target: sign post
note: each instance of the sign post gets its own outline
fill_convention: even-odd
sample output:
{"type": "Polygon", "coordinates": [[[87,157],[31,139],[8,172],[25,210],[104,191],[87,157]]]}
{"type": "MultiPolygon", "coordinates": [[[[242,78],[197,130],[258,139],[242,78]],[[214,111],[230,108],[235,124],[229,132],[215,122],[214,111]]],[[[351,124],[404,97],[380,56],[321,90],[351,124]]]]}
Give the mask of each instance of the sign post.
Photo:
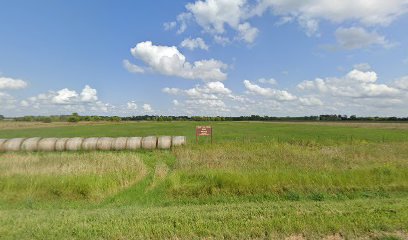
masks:
{"type": "Polygon", "coordinates": [[[198,143],[198,137],[201,136],[210,136],[211,138],[211,145],[213,142],[212,127],[210,126],[196,126],[196,143],[198,143]]]}

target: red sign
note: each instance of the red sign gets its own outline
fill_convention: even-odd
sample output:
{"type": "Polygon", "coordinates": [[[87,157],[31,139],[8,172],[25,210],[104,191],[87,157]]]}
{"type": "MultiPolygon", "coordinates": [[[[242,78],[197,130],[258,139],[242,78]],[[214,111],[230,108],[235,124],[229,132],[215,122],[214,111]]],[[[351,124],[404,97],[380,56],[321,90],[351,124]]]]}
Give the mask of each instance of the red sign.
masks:
{"type": "Polygon", "coordinates": [[[210,126],[197,126],[196,129],[196,135],[199,136],[211,136],[212,134],[212,127],[210,126]]]}
{"type": "Polygon", "coordinates": [[[211,136],[211,144],[212,142],[212,127],[210,126],[197,126],[196,129],[196,143],[198,143],[198,137],[201,136],[211,136]]]}

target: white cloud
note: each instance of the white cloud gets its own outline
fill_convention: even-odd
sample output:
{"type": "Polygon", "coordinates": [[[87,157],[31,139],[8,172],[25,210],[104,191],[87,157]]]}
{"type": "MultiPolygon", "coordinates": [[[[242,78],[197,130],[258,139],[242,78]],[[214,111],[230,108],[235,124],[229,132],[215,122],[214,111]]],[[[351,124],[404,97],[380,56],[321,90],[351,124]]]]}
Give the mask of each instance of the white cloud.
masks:
{"type": "Polygon", "coordinates": [[[262,96],[271,98],[278,101],[292,101],[298,98],[285,90],[280,90],[269,88],[264,88],[252,83],[248,80],[244,80],[243,82],[245,87],[248,91],[249,93],[262,96]]]}
{"type": "Polygon", "coordinates": [[[194,38],[196,39],[187,38],[182,41],[180,45],[181,47],[189,49],[189,50],[193,50],[197,48],[204,50],[208,50],[209,48],[208,46],[202,38],[194,38]]]}
{"type": "Polygon", "coordinates": [[[300,18],[319,19],[327,20],[336,23],[340,23],[348,21],[357,21],[362,24],[367,26],[382,25],[387,25],[394,21],[398,17],[408,12],[408,2],[405,0],[391,0],[387,1],[379,0],[370,0],[369,2],[366,0],[344,0],[340,1],[326,0],[300,1],[268,0],[261,0],[257,6],[253,11],[253,14],[262,15],[266,10],[270,9],[273,14],[280,16],[291,16],[300,18]]]}
{"type": "Polygon", "coordinates": [[[16,79],[5,77],[0,77],[0,90],[7,89],[21,89],[26,88],[28,84],[24,81],[20,79],[16,79]]]}
{"type": "Polygon", "coordinates": [[[88,111],[95,112],[103,112],[105,113],[111,111],[115,106],[105,103],[98,100],[97,91],[88,85],[86,85],[79,94],[77,91],[66,88],[56,91],[50,91],[46,93],[39,94],[20,101],[20,106],[24,108],[25,111],[29,111],[34,109],[37,112],[34,114],[54,114],[74,112],[84,112],[88,113],[88,111]]]}
{"type": "Polygon", "coordinates": [[[123,60],[123,65],[126,70],[132,73],[144,73],[144,69],[141,67],[134,64],[130,63],[131,62],[127,60],[123,60]]]}
{"type": "Polygon", "coordinates": [[[219,35],[215,35],[214,37],[214,41],[219,44],[224,46],[231,43],[231,41],[228,37],[224,37],[219,35]]]}
{"type": "Polygon", "coordinates": [[[316,20],[305,16],[301,16],[298,18],[298,22],[301,27],[305,30],[306,35],[310,37],[313,36],[319,36],[318,31],[319,33],[319,22],[316,20]]]}
{"type": "Polygon", "coordinates": [[[268,79],[262,78],[261,78],[257,80],[259,81],[257,82],[265,84],[275,85],[277,84],[277,80],[273,78],[268,79]]]}
{"type": "Polygon", "coordinates": [[[64,89],[57,91],[55,95],[51,98],[52,103],[59,104],[72,104],[78,102],[78,93],[75,91],[64,88],[64,89]]]}
{"type": "Polygon", "coordinates": [[[338,44],[341,48],[348,49],[352,49],[365,48],[369,47],[373,45],[378,45],[387,48],[393,45],[383,36],[375,32],[368,32],[363,28],[359,27],[343,28],[341,27],[336,30],[335,34],[338,44]]]}
{"type": "Polygon", "coordinates": [[[198,85],[195,87],[190,89],[184,90],[176,88],[164,88],[161,90],[165,93],[173,95],[184,95],[190,97],[188,98],[205,99],[218,99],[220,95],[228,96],[230,95],[232,91],[230,89],[226,88],[222,82],[207,82],[204,86],[198,85]]]}
{"type": "MultiPolygon", "coordinates": [[[[194,3],[188,3],[186,6],[187,12],[181,14],[186,14],[190,17],[188,19],[194,19],[197,24],[204,29],[204,31],[213,35],[216,42],[224,44],[228,43],[227,38],[220,35],[226,34],[227,28],[231,28],[239,33],[237,38],[249,43],[252,43],[255,39],[258,33],[258,29],[251,26],[249,22],[245,21],[245,16],[247,13],[247,0],[199,0],[194,3]]],[[[178,32],[183,32],[187,27],[187,21],[183,18],[177,17],[181,27],[178,32]]]]}
{"type": "Polygon", "coordinates": [[[177,30],[177,34],[180,34],[184,32],[187,28],[188,23],[191,21],[192,15],[193,14],[186,12],[188,13],[182,13],[177,16],[177,21],[179,25],[179,29],[177,30]]]}
{"type": "Polygon", "coordinates": [[[28,101],[24,100],[23,99],[20,103],[21,106],[24,107],[29,107],[30,105],[28,101]]]}
{"type": "Polygon", "coordinates": [[[402,77],[395,81],[395,84],[397,88],[405,90],[408,90],[408,76],[403,76],[405,77],[402,77]]]}
{"type": "Polygon", "coordinates": [[[82,102],[94,102],[98,100],[97,94],[97,90],[92,88],[88,85],[86,85],[84,89],[82,91],[80,95],[80,98],[82,102]]]}
{"type": "Polygon", "coordinates": [[[163,24],[164,29],[167,31],[168,31],[175,28],[177,26],[177,22],[173,21],[171,22],[167,22],[163,24]]]}
{"type": "Polygon", "coordinates": [[[1,92],[0,93],[0,110],[12,109],[16,107],[16,101],[14,97],[7,93],[1,92]]]}
{"type": "Polygon", "coordinates": [[[153,110],[150,104],[143,104],[142,108],[143,108],[144,111],[148,113],[153,112],[153,110]]]}
{"type": "Polygon", "coordinates": [[[222,112],[230,112],[230,108],[228,107],[226,102],[233,104],[234,103],[241,103],[246,101],[247,99],[241,96],[234,95],[230,89],[226,87],[222,82],[208,82],[202,85],[199,84],[192,88],[187,89],[171,88],[163,88],[162,91],[167,94],[176,96],[182,99],[178,100],[173,100],[173,105],[177,108],[175,111],[181,112],[192,115],[197,115],[201,114],[206,115],[208,114],[213,115],[218,115],[222,112]]]}
{"type": "Polygon", "coordinates": [[[259,32],[258,28],[252,27],[248,22],[244,22],[246,23],[239,24],[237,29],[239,33],[239,38],[243,40],[248,43],[253,43],[256,38],[259,32]]]}
{"type": "Polygon", "coordinates": [[[220,61],[214,59],[197,61],[193,63],[188,62],[183,54],[174,46],[158,46],[154,45],[149,41],[139,43],[133,48],[131,50],[132,55],[136,58],[141,60],[149,66],[153,70],[159,73],[170,76],[176,76],[188,79],[200,79],[206,81],[221,81],[227,79],[227,74],[222,71],[227,68],[227,65],[220,61]]]}
{"type": "Polygon", "coordinates": [[[377,74],[373,71],[362,71],[354,69],[347,74],[343,77],[339,78],[334,77],[322,79],[320,78],[310,81],[304,81],[297,85],[300,90],[306,90],[315,91],[322,94],[328,94],[332,96],[340,97],[363,98],[376,98],[397,97],[401,92],[397,89],[384,84],[377,83],[377,74]]]}
{"type": "Polygon", "coordinates": [[[127,109],[130,110],[137,110],[138,109],[138,105],[133,101],[129,101],[131,102],[127,102],[127,109]]]}
{"type": "Polygon", "coordinates": [[[299,100],[300,103],[305,106],[322,106],[323,104],[323,103],[319,98],[315,97],[300,97],[299,100]]]}
{"type": "Polygon", "coordinates": [[[368,71],[372,69],[370,65],[367,63],[359,63],[361,64],[356,64],[352,67],[354,67],[354,69],[362,71],[368,71]]]}
{"type": "Polygon", "coordinates": [[[387,26],[402,15],[408,12],[408,0],[390,0],[386,1],[382,0],[344,0],[340,1],[326,0],[260,0],[256,1],[240,0],[198,0],[193,3],[188,3],[186,6],[187,11],[181,14],[177,18],[177,22],[180,26],[178,33],[181,33],[185,31],[189,22],[193,20],[206,32],[212,34],[217,42],[225,37],[229,29],[237,32],[240,37],[237,37],[249,43],[254,41],[258,32],[257,28],[250,25],[249,21],[256,16],[262,16],[266,11],[280,18],[276,25],[280,25],[291,22],[297,22],[305,31],[308,36],[312,36],[319,35],[319,22],[326,21],[337,24],[353,22],[358,25],[367,27],[380,26],[387,26]]]}
{"type": "Polygon", "coordinates": [[[209,32],[224,33],[225,29],[225,24],[233,28],[237,29],[241,21],[245,4],[246,6],[246,0],[207,0],[203,1],[199,0],[194,3],[189,3],[185,6],[189,12],[193,14],[194,18],[199,25],[209,32]]]}

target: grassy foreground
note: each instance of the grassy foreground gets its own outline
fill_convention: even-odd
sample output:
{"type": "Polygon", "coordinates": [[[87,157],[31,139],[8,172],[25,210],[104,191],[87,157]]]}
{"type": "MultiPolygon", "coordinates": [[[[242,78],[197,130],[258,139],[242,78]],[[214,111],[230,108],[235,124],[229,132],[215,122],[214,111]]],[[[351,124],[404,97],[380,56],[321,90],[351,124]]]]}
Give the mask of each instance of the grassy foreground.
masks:
{"type": "Polygon", "coordinates": [[[141,238],[233,238],[350,239],[358,238],[373,239],[408,239],[408,129],[406,125],[351,125],[273,123],[215,123],[215,144],[211,145],[204,138],[198,146],[194,142],[194,126],[207,123],[178,122],[174,123],[135,123],[74,126],[49,125],[45,128],[41,126],[8,127],[0,130],[0,138],[41,136],[45,137],[90,136],[188,135],[189,141],[188,146],[167,151],[48,153],[0,153],[0,239],[84,239],[97,238],[118,239],[141,238]]]}

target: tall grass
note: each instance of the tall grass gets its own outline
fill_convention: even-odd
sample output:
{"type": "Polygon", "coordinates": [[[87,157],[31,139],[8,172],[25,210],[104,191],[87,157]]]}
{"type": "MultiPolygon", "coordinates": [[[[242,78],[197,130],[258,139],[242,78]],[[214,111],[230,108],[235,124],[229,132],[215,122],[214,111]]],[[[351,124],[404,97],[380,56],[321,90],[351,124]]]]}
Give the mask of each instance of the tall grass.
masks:
{"type": "Polygon", "coordinates": [[[169,179],[168,191],[175,196],[206,197],[228,195],[268,195],[273,198],[299,200],[303,198],[322,200],[326,198],[353,198],[358,197],[381,196],[385,197],[397,193],[408,193],[408,148],[405,143],[387,144],[362,144],[331,146],[321,146],[317,145],[307,146],[287,143],[269,142],[248,144],[242,143],[232,143],[219,144],[212,146],[178,149],[174,151],[177,157],[175,168],[169,179]]]}
{"type": "Polygon", "coordinates": [[[147,169],[143,162],[138,155],[125,152],[119,153],[111,153],[93,152],[91,153],[35,153],[3,154],[0,163],[0,199],[7,202],[24,201],[30,200],[35,201],[58,200],[58,199],[69,200],[100,200],[118,191],[134,184],[143,178],[147,173],[147,169]]]}

